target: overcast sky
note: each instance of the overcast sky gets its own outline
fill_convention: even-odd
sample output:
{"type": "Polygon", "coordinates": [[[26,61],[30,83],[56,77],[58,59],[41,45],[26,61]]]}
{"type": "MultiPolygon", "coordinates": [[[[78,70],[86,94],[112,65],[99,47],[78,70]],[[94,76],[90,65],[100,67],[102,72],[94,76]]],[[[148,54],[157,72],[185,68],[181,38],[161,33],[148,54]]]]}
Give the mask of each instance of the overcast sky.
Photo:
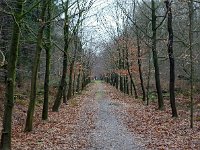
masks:
{"type": "Polygon", "coordinates": [[[98,45],[97,43],[108,41],[114,33],[116,27],[115,8],[114,10],[113,4],[114,0],[95,0],[95,2],[92,7],[88,13],[88,18],[85,20],[84,25],[84,35],[87,39],[88,40],[92,39],[93,45],[91,44],[86,46],[92,47],[98,45]]]}

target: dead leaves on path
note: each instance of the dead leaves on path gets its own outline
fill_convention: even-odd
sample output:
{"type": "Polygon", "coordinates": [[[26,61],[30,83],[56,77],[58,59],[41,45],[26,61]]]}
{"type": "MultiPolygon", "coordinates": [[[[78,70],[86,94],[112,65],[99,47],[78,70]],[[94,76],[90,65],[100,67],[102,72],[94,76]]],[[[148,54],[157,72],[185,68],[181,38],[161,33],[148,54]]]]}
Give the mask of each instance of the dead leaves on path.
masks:
{"type": "MultiPolygon", "coordinates": [[[[94,84],[90,85],[84,93],[76,97],[67,105],[62,105],[59,112],[49,112],[49,121],[41,121],[41,106],[37,106],[34,121],[34,130],[28,134],[23,132],[26,115],[27,107],[20,105],[16,105],[14,110],[12,140],[12,148],[15,150],[45,150],[43,149],[52,150],[72,150],[87,149],[91,146],[89,134],[95,127],[94,121],[96,112],[99,110],[93,107],[95,102],[95,94],[99,95],[102,93],[96,93],[97,90],[94,84]]],[[[171,110],[169,106],[169,102],[166,100],[166,109],[163,111],[158,111],[156,104],[151,103],[150,106],[145,106],[142,102],[142,100],[136,100],[119,92],[114,87],[104,84],[105,88],[102,92],[109,96],[113,100],[117,102],[116,104],[122,104],[127,109],[122,112],[117,112],[118,114],[122,113],[122,117],[128,129],[132,132],[134,137],[139,140],[145,145],[147,149],[153,149],[151,150],[160,149],[160,150],[167,149],[173,150],[182,149],[200,149],[200,122],[195,122],[195,129],[189,129],[189,111],[186,109],[179,109],[179,118],[175,119],[171,118],[171,110]]],[[[178,99],[178,103],[184,105],[184,100],[182,99],[178,99]]]]}
{"type": "MultiPolygon", "coordinates": [[[[127,109],[125,115],[126,114],[124,121],[127,125],[128,128],[136,137],[139,136],[142,143],[146,145],[145,148],[154,150],[157,149],[161,150],[168,149],[172,150],[183,149],[195,149],[200,150],[200,122],[195,122],[195,129],[190,129],[189,116],[190,115],[189,110],[185,109],[179,109],[178,113],[180,117],[175,119],[171,117],[171,110],[170,106],[169,101],[165,100],[166,107],[164,111],[157,110],[157,103],[150,104],[150,106],[145,106],[140,99],[135,100],[129,96],[123,94],[118,91],[111,86],[107,85],[106,89],[111,98],[125,105],[127,109]]],[[[181,104],[184,104],[183,98],[177,102],[181,104]]]]}
{"type": "Polygon", "coordinates": [[[90,109],[86,111],[90,106],[89,103],[93,104],[93,95],[90,94],[93,85],[87,88],[87,91],[83,91],[83,94],[76,97],[67,105],[63,104],[61,107],[59,112],[49,112],[49,121],[41,121],[41,112],[42,108],[38,106],[36,110],[34,121],[34,130],[28,134],[23,132],[26,115],[26,108],[19,105],[16,105],[14,113],[13,125],[12,138],[12,149],[17,150],[67,150],[84,149],[90,146],[88,134],[90,130],[94,128],[94,121],[93,121],[95,110],[90,108],[90,109]]]}

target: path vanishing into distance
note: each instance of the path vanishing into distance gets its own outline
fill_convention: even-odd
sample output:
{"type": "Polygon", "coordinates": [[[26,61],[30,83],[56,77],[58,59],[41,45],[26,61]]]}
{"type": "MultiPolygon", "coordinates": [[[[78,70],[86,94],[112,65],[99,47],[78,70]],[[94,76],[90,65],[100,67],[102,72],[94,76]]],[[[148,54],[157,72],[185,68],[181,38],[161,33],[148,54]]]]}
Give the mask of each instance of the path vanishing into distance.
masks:
{"type": "MultiPolygon", "coordinates": [[[[135,139],[135,135],[128,131],[127,127],[123,121],[124,117],[127,116],[126,109],[127,105],[119,101],[115,101],[112,97],[114,94],[113,88],[105,83],[99,81],[95,81],[88,86],[80,95],[76,96],[71,100],[69,101],[68,105],[62,105],[59,112],[50,112],[48,122],[40,123],[40,120],[36,120],[34,131],[28,134],[21,132],[22,126],[14,125],[13,149],[19,149],[23,147],[28,150],[42,150],[46,149],[51,150],[141,150],[145,148],[135,139]]],[[[21,120],[21,124],[23,125],[23,120],[21,120]]],[[[35,118],[40,118],[39,116],[35,118]]]]}
{"type": "MultiPolygon", "coordinates": [[[[68,101],[68,104],[62,104],[58,112],[49,111],[49,119],[46,121],[41,121],[41,113],[42,109],[40,105],[36,106],[34,125],[33,131],[26,133],[23,132],[24,126],[24,122],[26,118],[26,108],[21,105],[16,105],[14,111],[12,143],[12,149],[15,150],[91,150],[143,150],[147,149],[151,150],[172,149],[174,150],[179,149],[191,149],[198,150],[200,149],[199,138],[199,127],[192,131],[188,126],[188,122],[181,118],[173,119],[170,114],[170,106],[163,111],[158,111],[156,103],[153,103],[148,107],[143,104],[142,100],[138,99],[137,100],[132,97],[120,92],[112,86],[100,81],[94,81],[87,86],[81,93],[77,93],[73,98],[68,101]]],[[[180,114],[182,118],[186,116],[184,112],[180,114]]]]}
{"type": "Polygon", "coordinates": [[[126,115],[126,110],[125,112],[126,106],[121,103],[113,101],[109,94],[113,94],[107,92],[104,84],[99,82],[97,82],[95,86],[96,86],[96,90],[90,92],[95,92],[95,96],[94,98],[95,104],[91,107],[95,107],[98,110],[95,114],[95,122],[94,120],[95,129],[91,131],[90,137],[91,139],[91,146],[90,150],[136,150],[143,149],[138,145],[136,143],[133,134],[130,133],[127,129],[125,124],[124,124],[122,119],[123,115],[126,115]]]}

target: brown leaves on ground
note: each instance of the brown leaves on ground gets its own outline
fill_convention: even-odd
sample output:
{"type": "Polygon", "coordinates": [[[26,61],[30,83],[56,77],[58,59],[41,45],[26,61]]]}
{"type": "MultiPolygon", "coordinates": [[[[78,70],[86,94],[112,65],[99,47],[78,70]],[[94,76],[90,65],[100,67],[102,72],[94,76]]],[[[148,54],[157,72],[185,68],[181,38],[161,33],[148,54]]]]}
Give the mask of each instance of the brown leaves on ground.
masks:
{"type": "Polygon", "coordinates": [[[14,113],[13,125],[12,136],[12,149],[17,150],[47,150],[45,149],[52,150],[63,150],[86,149],[90,146],[88,134],[90,130],[94,128],[94,124],[93,118],[94,120],[94,114],[96,110],[88,105],[93,103],[93,96],[95,95],[90,94],[92,90],[95,90],[92,85],[85,90],[82,94],[75,97],[69,101],[68,105],[63,104],[58,112],[49,112],[49,117],[48,121],[41,121],[42,108],[41,106],[37,106],[34,119],[34,128],[32,132],[27,133],[23,133],[26,116],[26,112],[27,108],[19,104],[15,106],[14,113]]]}
{"type": "MultiPolygon", "coordinates": [[[[144,105],[141,99],[134,100],[132,97],[123,94],[118,91],[112,86],[108,85],[108,92],[113,99],[126,105],[127,110],[127,115],[124,120],[128,128],[136,137],[139,136],[142,143],[144,143],[146,148],[154,150],[157,149],[161,150],[166,149],[174,150],[181,149],[200,149],[200,121],[195,121],[195,126],[192,130],[190,127],[190,113],[188,108],[186,109],[182,107],[178,107],[178,112],[179,118],[171,118],[171,110],[169,100],[165,100],[165,110],[161,111],[157,110],[157,103],[152,103],[148,106],[144,105]]],[[[178,102],[177,103],[178,105],[185,104],[189,99],[177,98],[178,102]]]]}
{"type": "MultiPolygon", "coordinates": [[[[91,145],[90,133],[95,127],[94,123],[98,108],[94,108],[96,102],[94,97],[98,87],[93,83],[80,95],[73,98],[67,105],[63,104],[61,107],[59,112],[49,112],[49,121],[41,121],[42,108],[41,105],[37,105],[35,113],[34,124],[34,128],[32,132],[28,133],[23,133],[26,116],[27,107],[24,103],[16,104],[14,110],[12,137],[12,148],[15,150],[42,150],[46,149],[51,150],[71,150],[88,149],[91,145]]],[[[117,111],[114,113],[121,113],[121,118],[127,126],[127,129],[132,133],[136,140],[147,148],[152,150],[159,149],[161,150],[166,149],[200,149],[200,122],[195,121],[195,128],[190,130],[188,102],[189,100],[182,97],[177,98],[178,102],[178,111],[179,117],[175,119],[171,117],[171,111],[169,103],[169,100],[165,100],[166,107],[164,111],[157,110],[157,104],[152,102],[151,101],[150,106],[145,106],[140,98],[136,100],[131,97],[121,93],[113,87],[105,84],[105,91],[113,101],[118,102],[116,104],[120,103],[124,105],[126,109],[122,111],[117,111]]]]}

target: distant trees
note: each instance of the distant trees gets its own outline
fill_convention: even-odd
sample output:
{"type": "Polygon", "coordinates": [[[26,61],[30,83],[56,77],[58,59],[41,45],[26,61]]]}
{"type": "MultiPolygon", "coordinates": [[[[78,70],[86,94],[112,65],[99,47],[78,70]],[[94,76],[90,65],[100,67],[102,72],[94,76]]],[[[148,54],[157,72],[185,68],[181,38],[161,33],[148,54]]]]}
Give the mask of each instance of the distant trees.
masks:
{"type": "MultiPolygon", "coordinates": [[[[75,1],[75,2],[71,4],[72,3],[68,0],[66,2],[61,5],[64,9],[65,16],[64,21],[63,32],[64,30],[64,37],[63,66],[62,75],[57,94],[52,110],[53,111],[58,111],[60,106],[62,97],[63,97],[63,102],[67,104],[67,99],[71,98],[73,91],[75,91],[73,85],[75,86],[75,82],[76,78],[75,73],[75,67],[74,67],[76,60],[78,51],[82,50],[79,34],[81,23],[84,18],[83,13],[86,13],[91,6],[92,5],[92,1],[75,1]],[[67,88],[67,83],[66,79],[68,69],[69,71],[68,86],[68,91],[67,88]],[[70,7],[78,7],[74,10],[70,10],[70,7]],[[68,57],[71,52],[70,58],[68,57]],[[69,13],[73,12],[71,15],[69,13]],[[68,68],[69,65],[69,69],[68,68]]],[[[85,76],[83,71],[82,83],[84,84],[84,80],[85,76]]],[[[80,84],[80,77],[81,73],[79,71],[79,83],[77,83],[80,84]]],[[[84,53],[80,54],[84,56],[84,53]]],[[[84,64],[80,64],[81,67],[84,64]]],[[[80,86],[78,84],[78,89],[79,87],[80,86]]],[[[78,70],[81,71],[83,70],[78,70]]]]}
{"type": "Polygon", "coordinates": [[[104,27],[110,34],[110,41],[105,41],[100,44],[104,51],[96,55],[93,49],[88,47],[84,42],[83,23],[87,17],[86,16],[94,1],[79,0],[73,0],[59,1],[49,0],[33,1],[16,0],[14,1],[0,1],[0,66],[6,73],[6,83],[5,108],[3,122],[3,128],[1,142],[1,149],[11,149],[11,133],[12,111],[14,104],[15,87],[18,90],[25,88],[24,93],[30,95],[30,98],[25,128],[25,131],[32,131],[33,125],[34,114],[39,92],[41,92],[43,97],[42,119],[47,121],[50,101],[49,97],[52,86],[57,92],[53,103],[52,111],[58,111],[62,101],[65,103],[77,92],[79,92],[91,81],[92,67],[97,59],[102,65],[104,70],[101,76],[107,82],[111,84],[121,91],[127,94],[132,95],[136,98],[142,97],[147,105],[157,96],[158,100],[158,107],[161,111],[164,107],[163,97],[168,97],[168,91],[172,112],[172,117],[178,117],[175,94],[182,91],[190,96],[190,127],[193,127],[196,105],[197,101],[194,97],[199,87],[199,58],[200,60],[199,49],[200,43],[199,39],[200,5],[199,1],[187,0],[189,1],[169,0],[162,1],[156,0],[137,0],[119,0],[114,2],[115,12],[112,16],[115,22],[115,26],[104,27]],[[27,85],[23,88],[23,84],[28,84],[31,78],[31,87],[30,92],[27,85]],[[180,78],[175,80],[176,76],[180,78]]]}
{"type": "Polygon", "coordinates": [[[29,94],[28,86],[24,87],[21,85],[30,81],[31,80],[30,98],[25,127],[24,131],[28,132],[32,130],[33,128],[34,115],[38,97],[38,91],[41,90],[43,95],[42,119],[47,121],[48,117],[50,89],[54,86],[58,91],[53,107],[53,111],[58,111],[62,97],[67,104],[66,93],[71,93],[70,99],[76,92],[80,92],[90,81],[92,65],[93,53],[89,50],[83,48],[81,35],[82,23],[87,12],[93,4],[93,1],[87,1],[83,0],[79,1],[56,1],[52,0],[32,1],[17,0],[12,3],[11,1],[5,2],[7,3],[0,2],[0,20],[3,20],[8,17],[12,21],[7,26],[12,25],[14,26],[7,29],[1,21],[0,40],[5,33],[12,33],[12,39],[8,38],[7,41],[0,42],[0,66],[7,65],[6,96],[1,143],[1,149],[11,149],[11,135],[12,111],[14,104],[15,87],[20,92],[19,88],[26,88],[23,94],[29,94]],[[57,89],[58,82],[57,80],[61,72],[60,69],[60,63],[61,53],[63,56],[63,70],[60,85],[57,89]],[[10,43],[7,47],[4,47],[6,43],[10,43]],[[20,86],[16,86],[16,80],[20,85],[20,86]],[[41,89],[41,83],[43,86],[41,89]]]}
{"type": "MultiPolygon", "coordinates": [[[[120,13],[123,20],[127,20],[123,26],[118,22],[117,27],[113,33],[121,32],[108,42],[105,51],[110,51],[109,53],[103,52],[105,61],[107,64],[106,68],[107,72],[103,75],[106,81],[111,83],[117,80],[112,80],[113,76],[113,72],[119,76],[123,75],[126,79],[127,74],[131,74],[128,78],[128,84],[131,84],[131,76],[135,79],[135,86],[139,96],[142,94],[143,100],[146,100],[147,105],[157,94],[158,103],[158,107],[160,110],[164,109],[164,102],[163,97],[168,99],[168,92],[172,113],[172,117],[177,117],[178,115],[176,101],[176,93],[179,94],[179,92],[184,91],[183,93],[187,93],[190,88],[189,96],[190,94],[191,127],[193,127],[193,120],[196,106],[194,104],[199,102],[194,102],[195,87],[199,86],[198,80],[199,68],[198,70],[199,63],[196,59],[199,59],[198,48],[200,43],[197,39],[199,38],[199,31],[197,30],[199,27],[199,1],[177,1],[179,0],[172,1],[168,0],[162,1],[150,0],[152,1],[142,0],[143,1],[132,0],[126,1],[118,0],[115,7],[120,8],[116,18],[120,18],[119,15],[120,13]],[[129,67],[122,65],[118,68],[115,60],[118,60],[119,64],[123,64],[124,61],[129,67]],[[125,48],[125,61],[123,51],[125,48]],[[130,43],[132,40],[132,44],[125,45],[126,43],[130,43]],[[123,73],[120,72],[121,68],[123,69],[123,73]],[[151,77],[154,73],[154,79],[151,77]],[[177,76],[179,79],[175,80],[177,76]]],[[[125,89],[124,83],[127,84],[127,80],[119,80],[119,86],[124,85],[119,88],[122,92],[129,94],[125,89]]],[[[114,87],[118,88],[118,82],[114,87]]],[[[131,91],[132,86],[130,86],[130,95],[131,91]]]]}

